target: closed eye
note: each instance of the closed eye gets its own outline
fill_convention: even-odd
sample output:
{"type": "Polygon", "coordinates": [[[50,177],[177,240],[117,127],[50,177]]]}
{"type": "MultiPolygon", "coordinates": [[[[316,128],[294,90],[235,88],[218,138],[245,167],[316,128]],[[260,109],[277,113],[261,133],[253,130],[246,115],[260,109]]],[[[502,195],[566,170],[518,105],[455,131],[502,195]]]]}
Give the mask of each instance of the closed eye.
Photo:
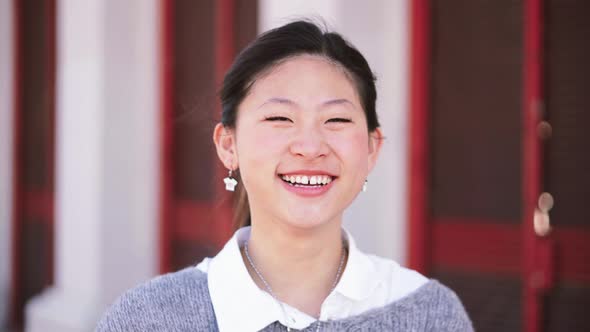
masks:
{"type": "Polygon", "coordinates": [[[287,121],[292,122],[292,120],[286,117],[278,116],[272,116],[270,117],[266,117],[265,120],[268,121],[287,121]]]}
{"type": "Polygon", "coordinates": [[[351,119],[343,118],[332,118],[326,121],[328,123],[332,122],[333,123],[349,123],[353,121],[351,119]]]}

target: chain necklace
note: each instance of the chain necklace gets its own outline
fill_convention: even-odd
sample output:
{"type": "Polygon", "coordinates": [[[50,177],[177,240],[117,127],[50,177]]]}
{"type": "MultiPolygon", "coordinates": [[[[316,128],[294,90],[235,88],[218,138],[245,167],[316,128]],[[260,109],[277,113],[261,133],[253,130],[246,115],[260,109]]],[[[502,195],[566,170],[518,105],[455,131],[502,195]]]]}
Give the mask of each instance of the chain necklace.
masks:
{"type": "MultiPolygon", "coordinates": [[[[283,304],[278,298],[273,291],[269,284],[255,265],[249,254],[248,245],[248,241],[244,245],[244,252],[248,262],[251,267],[255,272],[264,285],[267,291],[279,305],[281,309],[286,323],[287,331],[291,331],[287,314],[283,304]]],[[[342,269],[344,265],[346,251],[347,250],[343,249],[335,280],[334,281],[330,291],[330,294],[334,290],[342,273],[342,269]]],[[[317,323],[318,323],[316,331],[319,331],[321,323],[318,318],[317,323]]]]}

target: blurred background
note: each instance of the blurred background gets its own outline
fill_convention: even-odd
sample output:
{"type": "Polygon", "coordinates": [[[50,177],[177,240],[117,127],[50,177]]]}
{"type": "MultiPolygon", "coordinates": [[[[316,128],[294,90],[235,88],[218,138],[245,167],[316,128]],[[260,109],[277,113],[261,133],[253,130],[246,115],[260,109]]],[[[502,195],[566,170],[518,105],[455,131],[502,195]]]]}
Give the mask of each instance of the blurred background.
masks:
{"type": "Polygon", "coordinates": [[[232,233],[232,196],[223,190],[224,172],[213,149],[211,134],[221,112],[216,94],[224,73],[237,53],[260,32],[302,17],[315,19],[347,37],[366,57],[378,77],[378,112],[386,139],[381,159],[369,178],[368,191],[361,194],[345,214],[345,225],[364,251],[388,257],[449,285],[462,299],[478,331],[590,331],[590,213],[585,201],[590,195],[590,104],[587,94],[590,83],[590,2],[583,0],[295,0],[0,0],[0,331],[92,331],[103,310],[126,289],[156,275],[183,268],[215,254],[232,233]]]}

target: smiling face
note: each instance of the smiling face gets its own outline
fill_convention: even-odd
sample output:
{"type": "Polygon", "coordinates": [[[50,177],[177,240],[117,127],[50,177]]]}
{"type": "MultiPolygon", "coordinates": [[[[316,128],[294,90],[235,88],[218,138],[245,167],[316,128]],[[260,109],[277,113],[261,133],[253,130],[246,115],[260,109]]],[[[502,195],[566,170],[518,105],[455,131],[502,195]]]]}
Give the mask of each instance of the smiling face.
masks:
{"type": "Polygon", "coordinates": [[[285,60],[257,79],[239,107],[235,129],[216,128],[215,140],[220,158],[228,168],[239,168],[242,181],[248,195],[253,224],[263,220],[283,222],[295,227],[308,228],[331,222],[340,222],[344,209],[349,206],[359,192],[369,172],[375,164],[381,142],[379,129],[369,135],[366,119],[358,94],[350,78],[341,67],[320,56],[302,55],[285,60]]]}

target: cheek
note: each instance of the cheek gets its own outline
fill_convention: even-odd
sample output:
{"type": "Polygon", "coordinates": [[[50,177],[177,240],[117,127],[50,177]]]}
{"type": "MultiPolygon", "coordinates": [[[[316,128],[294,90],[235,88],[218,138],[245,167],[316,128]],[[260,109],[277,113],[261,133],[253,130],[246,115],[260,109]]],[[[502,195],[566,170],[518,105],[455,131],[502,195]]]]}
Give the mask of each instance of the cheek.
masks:
{"type": "Polygon", "coordinates": [[[352,168],[368,168],[368,156],[369,150],[367,132],[359,130],[360,131],[353,131],[337,137],[334,137],[331,141],[331,145],[339,156],[346,161],[347,165],[352,168]]]}
{"type": "Polygon", "coordinates": [[[259,128],[252,126],[253,130],[242,130],[237,133],[237,149],[239,166],[243,180],[246,184],[254,181],[254,179],[268,177],[269,174],[274,173],[286,144],[287,137],[259,128]]]}
{"type": "Polygon", "coordinates": [[[282,151],[285,147],[288,141],[288,135],[278,133],[261,126],[257,127],[253,126],[253,130],[243,131],[238,133],[237,140],[238,153],[241,159],[246,158],[256,160],[274,160],[273,156],[282,151]]]}

